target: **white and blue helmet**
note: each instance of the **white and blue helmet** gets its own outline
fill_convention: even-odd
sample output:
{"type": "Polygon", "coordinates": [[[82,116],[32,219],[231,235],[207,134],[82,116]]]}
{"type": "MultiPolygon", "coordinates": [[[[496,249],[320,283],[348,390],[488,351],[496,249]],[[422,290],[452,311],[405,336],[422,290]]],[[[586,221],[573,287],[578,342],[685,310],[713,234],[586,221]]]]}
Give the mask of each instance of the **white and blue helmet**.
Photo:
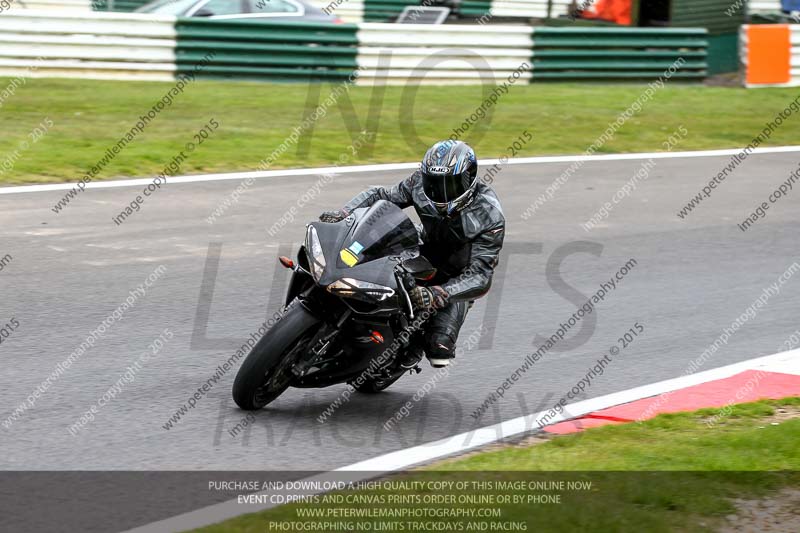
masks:
{"type": "Polygon", "coordinates": [[[421,170],[424,193],[439,211],[448,215],[465,207],[472,201],[477,185],[477,158],[471,147],[462,141],[450,140],[436,142],[426,153],[421,164],[421,170]]]}

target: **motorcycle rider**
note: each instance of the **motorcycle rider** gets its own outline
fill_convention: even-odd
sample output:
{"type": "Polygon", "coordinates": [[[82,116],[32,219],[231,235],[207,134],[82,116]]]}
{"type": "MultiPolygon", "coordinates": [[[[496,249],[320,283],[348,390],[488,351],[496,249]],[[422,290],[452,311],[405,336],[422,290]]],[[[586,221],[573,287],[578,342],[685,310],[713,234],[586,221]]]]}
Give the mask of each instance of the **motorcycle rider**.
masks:
{"type": "Polygon", "coordinates": [[[419,170],[391,188],[372,187],[357,195],[340,210],[324,212],[320,217],[321,222],[337,222],[347,217],[354,209],[370,206],[380,200],[387,200],[402,208],[413,206],[422,223],[421,252],[437,269],[437,275],[425,285],[416,287],[409,292],[415,308],[436,310],[424,326],[424,346],[409,351],[401,365],[412,369],[422,357],[423,350],[434,368],[447,366],[454,356],[457,337],[469,309],[475,300],[488,292],[503,243],[505,228],[505,221],[501,206],[493,189],[477,178],[477,159],[471,147],[462,141],[445,140],[436,143],[425,153],[419,170]]]}

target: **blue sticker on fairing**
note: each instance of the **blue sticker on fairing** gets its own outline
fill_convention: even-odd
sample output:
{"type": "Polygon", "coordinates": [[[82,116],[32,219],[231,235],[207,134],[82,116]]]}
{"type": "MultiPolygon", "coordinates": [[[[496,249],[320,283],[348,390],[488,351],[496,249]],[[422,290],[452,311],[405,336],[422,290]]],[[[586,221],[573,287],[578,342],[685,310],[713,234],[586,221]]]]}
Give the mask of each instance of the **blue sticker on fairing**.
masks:
{"type": "Polygon", "coordinates": [[[357,255],[358,254],[364,249],[364,246],[359,243],[358,241],[354,241],[348,249],[352,252],[357,255]]]}

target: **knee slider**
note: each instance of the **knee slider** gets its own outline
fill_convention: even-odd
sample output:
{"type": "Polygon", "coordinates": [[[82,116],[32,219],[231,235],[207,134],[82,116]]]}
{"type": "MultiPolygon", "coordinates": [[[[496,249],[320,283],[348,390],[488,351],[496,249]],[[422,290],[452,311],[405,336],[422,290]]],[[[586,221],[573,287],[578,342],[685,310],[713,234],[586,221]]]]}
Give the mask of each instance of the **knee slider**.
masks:
{"type": "Polygon", "coordinates": [[[439,331],[435,331],[430,334],[427,342],[426,351],[428,355],[435,358],[436,356],[450,358],[454,356],[455,348],[455,339],[450,335],[445,332],[439,331]]]}

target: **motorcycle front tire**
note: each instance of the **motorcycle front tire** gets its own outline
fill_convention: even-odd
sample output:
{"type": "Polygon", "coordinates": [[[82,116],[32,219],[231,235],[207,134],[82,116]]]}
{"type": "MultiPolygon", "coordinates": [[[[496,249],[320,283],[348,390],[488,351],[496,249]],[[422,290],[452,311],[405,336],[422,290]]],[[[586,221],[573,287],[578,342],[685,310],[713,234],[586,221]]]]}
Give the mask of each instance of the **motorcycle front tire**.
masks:
{"type": "Polygon", "coordinates": [[[298,302],[294,301],[287,309],[282,318],[272,326],[255,345],[244,361],[235,378],[232,390],[233,399],[240,408],[246,410],[259,410],[280,396],[289,386],[292,361],[284,361],[288,357],[294,359],[303,349],[321,321],[298,302]]]}

